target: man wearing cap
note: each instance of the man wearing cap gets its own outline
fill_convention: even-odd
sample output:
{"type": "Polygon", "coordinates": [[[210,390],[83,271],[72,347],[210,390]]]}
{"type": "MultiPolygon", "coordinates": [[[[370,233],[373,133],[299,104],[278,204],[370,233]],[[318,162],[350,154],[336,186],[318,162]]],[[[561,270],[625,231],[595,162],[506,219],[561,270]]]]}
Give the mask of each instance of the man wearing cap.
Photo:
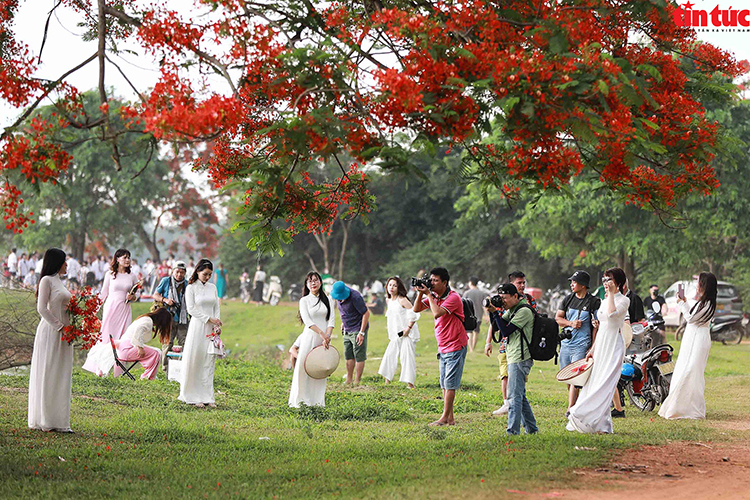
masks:
{"type": "MultiPolygon", "coordinates": [[[[572,337],[562,340],[559,358],[560,369],[571,363],[585,358],[588,351],[593,344],[598,328],[598,323],[596,315],[601,303],[601,299],[589,294],[590,276],[586,271],[578,270],[569,278],[571,294],[565,297],[555,318],[565,333],[569,333],[572,337]]],[[[569,389],[569,402],[568,411],[576,402],[581,388],[571,385],[569,389]]]]}
{"type": "Polygon", "coordinates": [[[163,277],[153,294],[154,302],[162,302],[173,315],[173,320],[169,342],[168,344],[162,344],[162,350],[163,368],[166,372],[168,365],[168,361],[167,352],[173,348],[176,339],[179,345],[184,346],[189,321],[185,301],[185,292],[187,284],[186,278],[186,264],[182,261],[175,261],[171,276],[163,277]]]}
{"type": "Polygon", "coordinates": [[[360,293],[348,287],[341,281],[336,281],[333,285],[331,291],[331,297],[337,301],[342,323],[342,331],[344,342],[344,354],[346,362],[347,374],[346,383],[351,385],[353,376],[356,366],[355,384],[359,385],[365,365],[367,348],[367,332],[369,328],[370,311],[360,293]]]}

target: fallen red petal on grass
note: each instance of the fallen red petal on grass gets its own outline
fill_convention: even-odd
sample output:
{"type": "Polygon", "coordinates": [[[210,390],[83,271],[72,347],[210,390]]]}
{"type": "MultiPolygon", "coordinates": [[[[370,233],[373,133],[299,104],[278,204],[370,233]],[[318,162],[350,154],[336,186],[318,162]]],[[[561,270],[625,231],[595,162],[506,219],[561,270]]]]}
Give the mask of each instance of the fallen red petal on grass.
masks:
{"type": "Polygon", "coordinates": [[[481,479],[482,484],[485,480],[483,479],[481,479]]]}

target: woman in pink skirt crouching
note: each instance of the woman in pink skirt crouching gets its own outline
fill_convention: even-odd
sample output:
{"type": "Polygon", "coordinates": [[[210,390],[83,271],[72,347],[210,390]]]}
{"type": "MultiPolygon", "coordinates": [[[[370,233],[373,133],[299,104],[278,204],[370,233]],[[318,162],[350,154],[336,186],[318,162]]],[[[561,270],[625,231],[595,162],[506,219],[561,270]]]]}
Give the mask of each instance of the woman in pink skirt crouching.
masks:
{"type": "Polygon", "coordinates": [[[137,318],[127,329],[120,340],[115,342],[117,346],[117,355],[120,360],[132,362],[139,361],[145,370],[140,378],[153,380],[156,376],[160,365],[161,355],[160,349],[144,345],[158,334],[161,342],[169,342],[172,320],[171,314],[164,308],[160,308],[155,311],[143,315],[137,318]]]}

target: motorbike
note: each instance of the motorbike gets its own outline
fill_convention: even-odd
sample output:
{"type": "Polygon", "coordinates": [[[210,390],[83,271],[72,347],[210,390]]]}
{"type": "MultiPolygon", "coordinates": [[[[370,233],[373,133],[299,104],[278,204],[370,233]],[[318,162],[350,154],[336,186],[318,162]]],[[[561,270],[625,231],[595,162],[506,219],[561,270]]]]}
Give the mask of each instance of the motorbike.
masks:
{"type": "Polygon", "coordinates": [[[659,315],[653,314],[649,319],[641,322],[632,323],[631,325],[633,336],[632,342],[626,351],[626,355],[633,354],[640,354],[644,353],[657,345],[654,339],[662,339],[660,332],[664,327],[664,319],[659,315]]]}
{"type": "Polygon", "coordinates": [[[287,291],[287,295],[290,301],[294,302],[298,302],[299,301],[301,297],[301,293],[297,283],[292,283],[287,291]]]}
{"type": "Polygon", "coordinates": [[[281,279],[277,276],[271,276],[268,284],[264,285],[263,301],[273,306],[277,305],[281,299],[283,288],[282,290],[281,279]]]}
{"type": "Polygon", "coordinates": [[[642,353],[635,353],[626,355],[621,372],[621,376],[618,385],[620,396],[623,400],[626,392],[632,404],[643,412],[652,411],[656,405],[662,404],[669,394],[671,379],[675,364],[673,357],[673,347],[668,344],[661,344],[642,353]]]}
{"type": "MultiPolygon", "coordinates": [[[[750,314],[744,312],[742,315],[736,314],[729,314],[718,317],[714,317],[710,324],[710,333],[712,341],[720,342],[725,345],[732,344],[739,344],[745,334],[747,326],[750,321],[750,314]]],[[[683,321],[675,333],[676,340],[681,340],[688,322],[683,321]]]]}

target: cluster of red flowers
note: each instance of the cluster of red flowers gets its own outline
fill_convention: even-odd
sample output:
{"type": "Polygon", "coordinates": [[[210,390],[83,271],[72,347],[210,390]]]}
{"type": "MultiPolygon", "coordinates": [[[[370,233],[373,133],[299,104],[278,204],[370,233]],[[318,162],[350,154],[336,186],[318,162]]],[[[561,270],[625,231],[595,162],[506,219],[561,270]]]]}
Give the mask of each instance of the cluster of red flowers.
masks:
{"type": "Polygon", "coordinates": [[[97,316],[97,312],[102,304],[102,302],[98,295],[90,287],[86,287],[72,296],[68,305],[68,311],[70,315],[70,325],[64,327],[61,338],[71,344],[75,344],[80,345],[81,350],[88,350],[96,344],[101,334],[101,321],[97,316]]]}
{"type": "MultiPolygon", "coordinates": [[[[160,60],[161,78],[140,104],[122,108],[133,124],[161,139],[191,142],[210,139],[209,151],[195,166],[208,170],[216,187],[239,181],[248,183],[245,213],[268,229],[272,221],[286,219],[288,235],[301,231],[325,232],[340,212],[365,213],[373,206],[365,177],[356,164],[379,161],[387,168],[402,167],[412,149],[407,137],[468,150],[473,173],[512,196],[523,183],[556,190],[585,170],[595,172],[603,183],[637,203],[670,205],[692,191],[709,192],[717,185],[710,164],[718,130],[706,118],[687,73],[695,70],[707,77],[735,77],[748,69],[723,51],[698,41],[693,30],[676,27],[672,14],[676,6],[603,0],[498,4],[484,0],[438,0],[425,7],[404,4],[388,9],[368,4],[306,4],[302,13],[283,2],[249,6],[240,0],[195,0],[196,6],[211,13],[184,21],[174,8],[153,5],[137,9],[133,0],[118,0],[107,4],[131,18],[125,24],[110,13],[112,37],[137,39],[146,52],[160,60]],[[348,158],[339,179],[308,182],[299,175],[333,159],[348,158]],[[208,71],[227,81],[225,92],[208,88],[208,71]],[[496,149],[487,144],[491,132],[498,139],[496,149]],[[189,70],[198,67],[201,77],[191,79],[189,70]]],[[[23,171],[29,183],[52,178],[65,167],[66,158],[43,140],[44,130],[27,143],[6,136],[1,166],[23,171]]],[[[34,64],[22,46],[10,44],[12,58],[0,62],[0,91],[21,93],[0,97],[20,104],[41,91],[29,76],[34,64]]],[[[7,30],[18,0],[0,0],[0,41],[7,30]]],[[[64,0],[63,4],[85,12],[88,24],[98,13],[72,0],[64,0]]]]}

